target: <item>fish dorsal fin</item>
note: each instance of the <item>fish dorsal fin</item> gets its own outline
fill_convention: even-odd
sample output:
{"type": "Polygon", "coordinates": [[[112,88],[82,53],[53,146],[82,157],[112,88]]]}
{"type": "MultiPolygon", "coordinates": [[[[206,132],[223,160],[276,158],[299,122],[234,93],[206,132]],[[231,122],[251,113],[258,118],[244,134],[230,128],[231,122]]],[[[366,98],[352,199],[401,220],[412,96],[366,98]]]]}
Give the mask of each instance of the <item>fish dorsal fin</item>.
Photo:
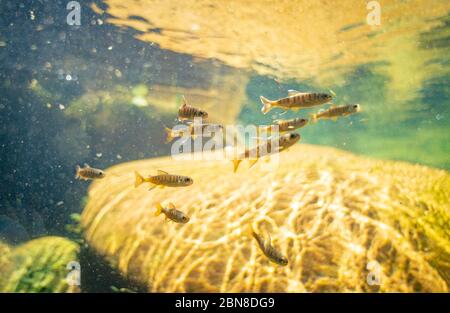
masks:
{"type": "Polygon", "coordinates": [[[157,174],[160,175],[167,175],[170,173],[161,170],[157,170],[157,174]]]}
{"type": "Polygon", "coordinates": [[[182,107],[183,107],[187,106],[187,102],[185,97],[183,94],[182,99],[183,102],[182,107]]]}
{"type": "Polygon", "coordinates": [[[90,168],[89,164],[85,163],[84,162],[84,165],[86,168],[90,168]]]}
{"type": "Polygon", "coordinates": [[[171,202],[169,203],[168,204],[168,208],[171,209],[175,209],[175,205],[171,202]]]}
{"type": "Polygon", "coordinates": [[[291,96],[302,93],[296,90],[291,89],[289,90],[288,91],[288,96],[291,96]]]}

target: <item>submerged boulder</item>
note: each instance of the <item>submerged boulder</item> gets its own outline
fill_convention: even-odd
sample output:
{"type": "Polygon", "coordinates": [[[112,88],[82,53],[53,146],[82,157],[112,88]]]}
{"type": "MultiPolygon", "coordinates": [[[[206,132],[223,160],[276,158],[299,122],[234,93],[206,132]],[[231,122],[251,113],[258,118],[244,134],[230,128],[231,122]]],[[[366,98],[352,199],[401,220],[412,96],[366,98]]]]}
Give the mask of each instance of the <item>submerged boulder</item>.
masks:
{"type": "Polygon", "coordinates": [[[1,267],[0,276],[0,292],[75,292],[79,291],[79,287],[75,284],[68,285],[67,277],[71,271],[68,265],[78,261],[79,245],[65,238],[48,236],[32,240],[13,248],[0,244],[0,263],[1,267]]]}
{"type": "Polygon", "coordinates": [[[0,242],[0,270],[1,268],[0,277],[0,291],[2,291],[2,287],[6,282],[6,277],[3,273],[7,271],[9,271],[10,265],[11,267],[11,262],[9,258],[10,257],[11,249],[9,245],[1,241],[0,242]]]}
{"type": "Polygon", "coordinates": [[[446,171],[400,162],[375,160],[334,149],[307,145],[298,145],[280,154],[279,165],[275,168],[262,160],[249,170],[247,162],[243,162],[235,175],[230,161],[176,161],[169,157],[137,161],[120,164],[109,169],[107,177],[92,184],[81,221],[87,243],[128,279],[146,285],[150,292],[279,292],[362,291],[376,292],[448,291],[450,283],[450,235],[448,229],[450,221],[450,174],[446,171]],[[190,187],[155,189],[149,192],[146,186],[134,187],[134,170],[146,175],[155,174],[157,169],[192,177],[195,183],[190,187]],[[262,254],[254,239],[248,235],[248,226],[251,222],[262,235],[270,234],[273,243],[289,260],[289,264],[283,267],[269,262],[262,254]],[[162,216],[154,216],[155,204],[172,202],[192,219],[185,225],[165,221],[162,216]]]}

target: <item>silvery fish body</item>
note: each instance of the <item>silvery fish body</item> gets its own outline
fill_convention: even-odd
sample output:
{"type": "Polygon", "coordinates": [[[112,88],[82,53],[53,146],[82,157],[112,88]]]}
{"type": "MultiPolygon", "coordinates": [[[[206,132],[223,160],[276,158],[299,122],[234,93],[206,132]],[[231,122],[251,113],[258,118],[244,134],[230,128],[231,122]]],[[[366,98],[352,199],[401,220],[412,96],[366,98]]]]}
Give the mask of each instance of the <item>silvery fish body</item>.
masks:
{"type": "Polygon", "coordinates": [[[88,180],[91,179],[99,179],[104,178],[106,174],[103,170],[95,168],[90,167],[89,165],[85,163],[83,168],[81,168],[78,164],[76,167],[76,171],[75,178],[78,179],[88,180]]]}
{"type": "Polygon", "coordinates": [[[208,113],[205,111],[195,107],[188,105],[184,96],[183,97],[183,103],[178,112],[178,120],[181,121],[189,120],[193,120],[196,118],[201,118],[205,119],[208,118],[208,113]]]}
{"type": "Polygon", "coordinates": [[[320,119],[331,119],[335,120],[339,117],[343,116],[347,116],[351,114],[359,112],[361,108],[359,104],[353,104],[351,105],[332,106],[329,108],[324,110],[320,110],[319,112],[315,114],[311,114],[312,123],[313,122],[315,122],[320,119]]]}
{"type": "Polygon", "coordinates": [[[288,97],[283,98],[276,100],[270,100],[260,95],[260,99],[263,105],[261,111],[265,114],[269,112],[272,108],[277,107],[287,110],[291,109],[296,110],[303,108],[309,108],[318,105],[324,104],[332,100],[332,95],[327,93],[307,92],[301,92],[294,90],[288,90],[288,97]]]}
{"type": "Polygon", "coordinates": [[[159,203],[156,204],[156,209],[155,216],[159,216],[162,213],[169,219],[174,222],[179,223],[185,224],[185,223],[189,222],[190,218],[181,211],[180,211],[176,209],[174,204],[173,203],[169,203],[167,207],[164,207],[159,203]]]}
{"type": "Polygon", "coordinates": [[[265,256],[271,261],[279,265],[285,266],[288,264],[288,260],[281,252],[271,245],[271,240],[270,235],[267,240],[263,239],[263,237],[258,234],[251,227],[251,233],[257,242],[259,247],[265,256]]]}

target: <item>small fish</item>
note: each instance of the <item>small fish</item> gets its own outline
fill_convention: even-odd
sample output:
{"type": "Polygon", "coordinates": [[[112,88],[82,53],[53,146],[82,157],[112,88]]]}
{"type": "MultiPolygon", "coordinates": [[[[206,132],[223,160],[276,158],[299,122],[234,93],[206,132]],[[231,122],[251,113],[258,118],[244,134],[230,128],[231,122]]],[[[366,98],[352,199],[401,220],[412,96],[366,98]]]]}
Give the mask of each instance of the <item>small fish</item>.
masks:
{"type": "Polygon", "coordinates": [[[165,126],[166,135],[167,135],[166,139],[166,143],[169,143],[175,138],[181,137],[189,135],[194,141],[196,137],[201,136],[205,133],[205,131],[211,132],[215,132],[223,130],[223,126],[219,124],[201,123],[202,124],[194,123],[179,129],[171,129],[165,126]]]}
{"type": "Polygon", "coordinates": [[[76,166],[76,170],[75,179],[81,179],[85,180],[94,179],[99,179],[104,178],[106,174],[103,170],[90,167],[89,165],[85,163],[83,168],[82,168],[78,165],[76,166]]]}
{"type": "Polygon", "coordinates": [[[277,264],[282,266],[286,266],[288,263],[288,259],[284,256],[277,250],[271,245],[271,238],[269,234],[268,235],[267,241],[260,235],[256,233],[251,225],[249,226],[251,235],[254,237],[257,242],[259,247],[262,251],[265,256],[271,261],[277,264]]]}
{"type": "Polygon", "coordinates": [[[189,222],[190,218],[183,213],[183,212],[176,209],[174,204],[173,203],[169,203],[166,209],[165,207],[164,207],[159,203],[156,204],[156,209],[155,216],[159,216],[162,212],[166,217],[166,219],[169,219],[177,223],[181,223],[184,224],[188,222],[189,222]]]}
{"type": "MultiPolygon", "coordinates": [[[[300,118],[293,118],[295,119],[283,120],[278,120],[273,124],[278,126],[278,131],[281,132],[291,131],[305,126],[308,122],[308,119],[300,118]]],[[[271,129],[272,125],[269,125],[262,128],[267,132],[271,132],[271,129]]]]}
{"type": "Polygon", "coordinates": [[[276,100],[269,100],[262,96],[259,97],[263,105],[261,110],[263,114],[267,114],[273,107],[278,107],[287,110],[291,109],[296,110],[303,108],[307,108],[312,107],[318,105],[324,104],[332,100],[332,95],[327,93],[305,92],[301,92],[294,90],[288,90],[288,97],[283,98],[276,100]]]}
{"type": "Polygon", "coordinates": [[[235,173],[243,159],[249,159],[250,163],[250,168],[257,162],[259,158],[268,155],[286,150],[300,140],[301,136],[297,133],[292,132],[290,133],[284,134],[278,137],[278,146],[272,147],[272,140],[270,139],[262,143],[251,149],[248,149],[244,152],[236,159],[232,160],[234,167],[233,169],[235,173]]]}
{"type": "Polygon", "coordinates": [[[311,115],[311,119],[313,123],[317,122],[317,120],[322,119],[330,119],[335,120],[339,117],[343,116],[347,116],[351,114],[359,112],[361,109],[359,104],[351,104],[353,105],[331,106],[330,108],[323,110],[319,110],[319,112],[314,114],[309,114],[311,115]]]}
{"type": "Polygon", "coordinates": [[[193,184],[193,179],[187,176],[173,175],[161,170],[157,170],[157,175],[153,176],[149,176],[145,178],[136,171],[135,172],[135,187],[139,187],[142,183],[147,182],[151,184],[151,188],[148,190],[151,190],[159,186],[160,188],[169,187],[181,187],[188,186],[193,184]]]}
{"type": "Polygon", "coordinates": [[[183,95],[183,103],[178,112],[178,119],[179,121],[192,120],[195,118],[201,118],[205,119],[208,118],[208,113],[205,111],[194,107],[187,104],[185,97],[183,95]]]}

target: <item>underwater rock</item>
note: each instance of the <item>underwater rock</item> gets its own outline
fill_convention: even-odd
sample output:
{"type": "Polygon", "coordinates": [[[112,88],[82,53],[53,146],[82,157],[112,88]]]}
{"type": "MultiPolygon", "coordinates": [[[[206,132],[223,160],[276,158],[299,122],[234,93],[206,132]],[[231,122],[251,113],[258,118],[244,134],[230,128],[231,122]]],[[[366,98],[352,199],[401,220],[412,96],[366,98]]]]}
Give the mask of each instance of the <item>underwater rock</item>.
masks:
{"type": "Polygon", "coordinates": [[[108,169],[109,174],[104,180],[94,182],[90,188],[88,201],[81,218],[86,242],[128,279],[141,283],[153,292],[288,292],[360,291],[377,292],[448,291],[450,283],[450,236],[448,230],[450,219],[450,174],[446,171],[400,162],[370,159],[335,149],[301,144],[280,154],[279,167],[275,169],[262,160],[249,170],[247,161],[243,163],[235,175],[230,161],[176,161],[168,157],[123,163],[108,169]],[[153,175],[157,169],[193,177],[194,185],[184,188],[168,188],[149,191],[147,187],[134,188],[134,170],[153,175]],[[256,243],[247,233],[249,222],[262,234],[270,233],[273,245],[289,258],[289,265],[282,267],[271,263],[263,256],[256,243]],[[154,215],[156,202],[170,202],[191,217],[189,223],[183,225],[172,223],[154,215]]]}
{"type": "MultiPolygon", "coordinates": [[[[5,243],[1,241],[0,242],[0,266],[1,272],[5,272],[8,271],[11,266],[11,261],[10,263],[9,257],[11,252],[11,248],[5,243]]],[[[3,286],[5,282],[6,278],[5,275],[0,275],[0,291],[2,290],[1,286],[3,286]]]]}
{"type": "Polygon", "coordinates": [[[0,265],[2,269],[0,273],[0,292],[79,292],[79,286],[69,286],[66,279],[70,271],[67,267],[70,262],[78,262],[79,245],[65,238],[48,236],[32,240],[25,243],[14,248],[10,248],[0,243],[0,265]],[[9,251],[4,258],[3,250],[9,251]]]}

